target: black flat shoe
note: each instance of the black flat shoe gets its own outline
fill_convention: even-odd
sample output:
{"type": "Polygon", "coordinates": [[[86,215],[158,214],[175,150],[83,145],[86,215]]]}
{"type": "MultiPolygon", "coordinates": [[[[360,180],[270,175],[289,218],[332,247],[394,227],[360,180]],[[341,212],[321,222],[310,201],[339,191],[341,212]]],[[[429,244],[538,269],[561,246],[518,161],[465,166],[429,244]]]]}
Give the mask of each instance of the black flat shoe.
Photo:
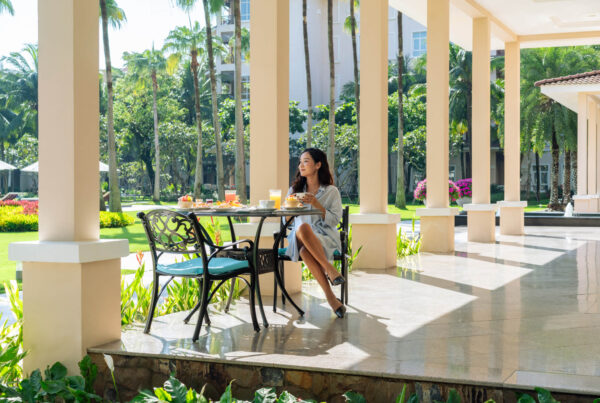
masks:
{"type": "Polygon", "coordinates": [[[346,307],[343,305],[342,305],[337,309],[336,308],[335,313],[338,318],[344,318],[344,316],[346,312],[346,307]]]}

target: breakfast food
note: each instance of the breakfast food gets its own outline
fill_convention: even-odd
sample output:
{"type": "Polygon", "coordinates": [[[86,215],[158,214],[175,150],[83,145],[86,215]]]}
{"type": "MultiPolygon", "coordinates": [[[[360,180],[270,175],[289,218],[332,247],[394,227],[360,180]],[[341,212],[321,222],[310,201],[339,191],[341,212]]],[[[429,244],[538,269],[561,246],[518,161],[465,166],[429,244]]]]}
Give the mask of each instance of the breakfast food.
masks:
{"type": "Polygon", "coordinates": [[[193,200],[191,196],[189,195],[184,195],[178,199],[178,207],[183,208],[192,208],[193,206],[193,200]]]}
{"type": "Polygon", "coordinates": [[[295,196],[291,195],[292,196],[287,197],[284,204],[284,207],[293,208],[298,207],[300,206],[300,202],[295,196]]]}

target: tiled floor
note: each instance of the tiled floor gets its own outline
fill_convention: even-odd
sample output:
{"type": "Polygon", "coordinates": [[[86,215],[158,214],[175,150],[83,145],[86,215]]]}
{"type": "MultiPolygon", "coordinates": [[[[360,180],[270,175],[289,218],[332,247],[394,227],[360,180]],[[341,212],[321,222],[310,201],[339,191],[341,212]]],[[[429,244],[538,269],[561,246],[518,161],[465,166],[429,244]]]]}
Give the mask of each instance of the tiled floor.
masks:
{"type": "Polygon", "coordinates": [[[239,301],[229,315],[220,314],[216,306],[212,311],[213,326],[208,332],[204,330],[198,343],[191,343],[193,324],[183,325],[181,313],[156,319],[150,335],[143,335],[138,328],[124,332],[121,343],[103,346],[102,351],[126,351],[131,353],[184,356],[297,367],[306,367],[462,383],[479,383],[516,388],[538,386],[569,392],[600,394],[600,309],[598,296],[600,281],[600,230],[593,228],[563,228],[529,227],[525,237],[498,236],[496,244],[467,244],[465,228],[457,228],[456,251],[453,255],[423,254],[399,261],[399,269],[389,271],[359,271],[352,273],[350,281],[350,301],[346,319],[335,319],[316,284],[307,284],[302,295],[295,295],[307,312],[303,319],[290,309],[274,314],[269,306],[265,307],[271,326],[256,334],[252,329],[246,300],[239,301]]]}

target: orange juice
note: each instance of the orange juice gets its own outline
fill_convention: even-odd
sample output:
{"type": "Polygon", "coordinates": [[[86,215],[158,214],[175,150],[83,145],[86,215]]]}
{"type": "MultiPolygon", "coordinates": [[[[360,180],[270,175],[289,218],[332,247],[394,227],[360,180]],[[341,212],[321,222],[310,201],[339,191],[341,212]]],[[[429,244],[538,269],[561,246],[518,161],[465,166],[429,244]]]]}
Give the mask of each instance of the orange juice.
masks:
{"type": "Polygon", "coordinates": [[[237,200],[236,190],[225,190],[225,202],[229,202],[237,200]]]}
{"type": "Polygon", "coordinates": [[[275,206],[273,206],[277,209],[280,209],[281,207],[281,190],[271,190],[269,191],[270,195],[270,200],[274,200],[275,202],[275,206]]]}

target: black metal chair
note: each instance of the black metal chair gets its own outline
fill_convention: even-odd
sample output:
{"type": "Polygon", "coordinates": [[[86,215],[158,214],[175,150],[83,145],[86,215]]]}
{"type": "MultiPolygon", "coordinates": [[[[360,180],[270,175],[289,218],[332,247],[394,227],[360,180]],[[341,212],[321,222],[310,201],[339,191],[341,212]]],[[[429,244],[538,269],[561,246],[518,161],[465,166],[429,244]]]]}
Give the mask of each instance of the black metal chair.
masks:
{"type": "Polygon", "coordinates": [[[199,302],[186,319],[186,323],[196,310],[200,309],[198,320],[193,337],[194,342],[198,340],[201,327],[204,321],[210,326],[207,310],[208,304],[221,285],[230,279],[238,277],[245,281],[250,288],[249,296],[252,322],[255,332],[260,330],[257,320],[255,309],[255,287],[257,275],[249,258],[249,250],[253,247],[253,242],[249,240],[242,240],[226,246],[218,246],[213,243],[193,212],[183,214],[172,210],[158,209],[147,213],[139,212],[138,216],[142,222],[149,242],[153,265],[153,284],[151,304],[144,332],[149,333],[158,299],[169,283],[176,277],[196,278],[200,286],[199,302]],[[244,247],[246,260],[240,260],[215,256],[218,252],[228,248],[235,247],[246,242],[250,247],[244,247]],[[159,259],[164,253],[177,254],[194,254],[195,258],[172,264],[160,264],[159,259]],[[166,276],[170,277],[159,291],[159,276],[166,276]],[[248,273],[250,280],[241,276],[248,273]],[[216,287],[212,288],[213,282],[218,282],[216,287]]]}
{"type": "MultiPolygon", "coordinates": [[[[345,280],[345,281],[341,286],[341,291],[340,300],[343,304],[347,304],[348,300],[348,286],[349,278],[348,273],[349,243],[348,239],[349,233],[349,206],[346,206],[343,210],[342,219],[338,226],[342,251],[334,251],[334,261],[337,261],[341,262],[341,273],[345,280]]],[[[283,268],[284,262],[290,260],[286,253],[287,248],[283,248],[283,244],[285,236],[282,236],[278,250],[278,270],[280,271],[282,279],[284,276],[284,272],[283,268]]],[[[277,296],[277,285],[274,283],[274,292],[273,311],[276,312],[277,296]]],[[[280,235],[280,231],[273,234],[275,240],[280,235]]],[[[285,300],[282,295],[282,303],[285,304],[285,300]]],[[[282,230],[287,231],[287,224],[282,230]]]]}

